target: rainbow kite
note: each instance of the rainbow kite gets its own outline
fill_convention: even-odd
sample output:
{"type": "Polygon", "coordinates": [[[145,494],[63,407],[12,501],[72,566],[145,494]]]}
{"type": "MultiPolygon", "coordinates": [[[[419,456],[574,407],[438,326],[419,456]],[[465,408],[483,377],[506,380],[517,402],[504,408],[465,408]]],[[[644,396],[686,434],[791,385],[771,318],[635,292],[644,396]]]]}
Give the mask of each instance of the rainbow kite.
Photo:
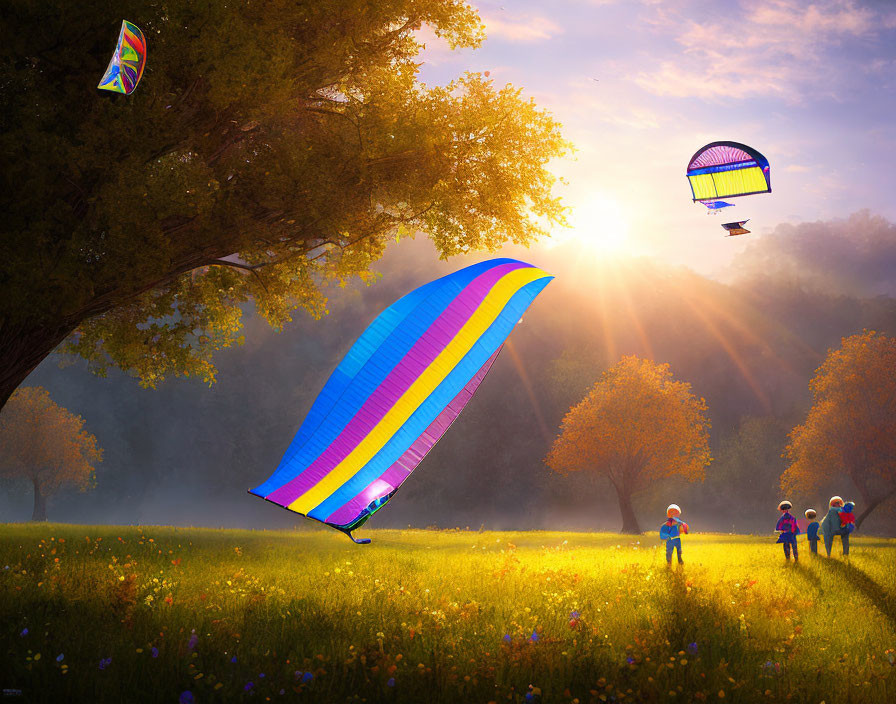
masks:
{"type": "Polygon", "coordinates": [[[381,313],[357,340],[324,386],[272,477],[250,492],[285,508],[341,530],[360,543],[350,534],[388,501],[454,421],[481,383],[515,324],[552,277],[534,266],[510,259],[496,259],[471,266],[417,288],[381,313]]]}
{"type": "Polygon", "coordinates": [[[144,70],[146,61],[146,40],[141,30],[135,25],[125,20],[122,25],[116,48],[112,58],[98,86],[99,89],[126,94],[130,94],[135,90],[144,70]]]}

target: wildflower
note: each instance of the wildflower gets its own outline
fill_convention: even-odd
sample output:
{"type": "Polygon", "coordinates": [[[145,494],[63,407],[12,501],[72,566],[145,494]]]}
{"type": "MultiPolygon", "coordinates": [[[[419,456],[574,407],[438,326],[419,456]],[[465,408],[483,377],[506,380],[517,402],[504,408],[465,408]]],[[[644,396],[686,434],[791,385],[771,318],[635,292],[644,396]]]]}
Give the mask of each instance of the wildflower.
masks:
{"type": "Polygon", "coordinates": [[[285,689],[281,689],[279,692],[280,696],[281,695],[285,694],[285,689]]]}
{"type": "Polygon", "coordinates": [[[263,679],[265,676],[265,674],[263,673],[261,673],[257,676],[261,679],[263,679]]]}
{"type": "Polygon", "coordinates": [[[630,656],[626,659],[628,664],[630,665],[634,663],[634,658],[630,656]]]}
{"type": "Polygon", "coordinates": [[[570,617],[571,620],[578,620],[580,616],[579,610],[575,610],[571,612],[570,617]]]}
{"type": "Polygon", "coordinates": [[[188,650],[191,651],[195,648],[198,642],[198,637],[194,632],[191,636],[188,643],[188,650]]]}
{"type": "Polygon", "coordinates": [[[885,653],[890,664],[892,665],[896,664],[896,652],[892,649],[888,649],[885,653]]]}
{"type": "Polygon", "coordinates": [[[395,685],[395,679],[396,678],[392,677],[386,683],[388,687],[394,687],[395,685]]]}
{"type": "Polygon", "coordinates": [[[194,704],[195,699],[192,693],[188,690],[181,693],[179,700],[179,704],[194,704]]]}
{"type": "Polygon", "coordinates": [[[254,683],[250,680],[244,687],[244,691],[248,692],[252,690],[254,687],[254,683]]]}
{"type": "Polygon", "coordinates": [[[25,628],[20,632],[20,636],[23,637],[27,636],[29,632],[29,628],[25,628]]]}
{"type": "Polygon", "coordinates": [[[511,641],[511,637],[509,634],[505,634],[503,637],[503,641],[506,643],[510,643],[511,641]]]}
{"type": "Polygon", "coordinates": [[[305,672],[302,677],[302,682],[304,683],[308,683],[312,681],[313,679],[313,674],[310,672],[305,672]]]}
{"type": "Polygon", "coordinates": [[[64,659],[64,654],[62,654],[60,653],[56,658],[56,662],[60,662],[61,663],[64,659]]]}
{"type": "Polygon", "coordinates": [[[151,654],[153,658],[158,658],[159,652],[158,648],[154,646],[151,650],[151,654]]]}
{"type": "Polygon", "coordinates": [[[109,658],[105,658],[100,660],[99,665],[99,669],[101,670],[105,670],[109,665],[110,667],[112,660],[110,656],[109,658]]]}
{"type": "Polygon", "coordinates": [[[539,637],[535,629],[533,631],[530,637],[530,641],[534,643],[536,643],[539,641],[539,637]]]}
{"type": "Polygon", "coordinates": [[[687,647],[688,653],[692,655],[696,655],[698,651],[698,644],[695,642],[691,642],[687,647]]]}

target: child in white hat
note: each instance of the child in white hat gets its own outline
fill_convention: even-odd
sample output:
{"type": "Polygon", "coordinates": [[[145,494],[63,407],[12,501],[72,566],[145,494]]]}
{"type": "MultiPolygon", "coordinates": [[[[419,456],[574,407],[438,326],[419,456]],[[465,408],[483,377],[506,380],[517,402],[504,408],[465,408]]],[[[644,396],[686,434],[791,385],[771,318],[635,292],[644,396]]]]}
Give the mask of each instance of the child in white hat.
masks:
{"type": "Polygon", "coordinates": [[[671,504],[667,509],[667,519],[661,527],[660,532],[660,539],[666,541],[666,554],[667,564],[671,564],[672,560],[673,551],[677,550],[679,564],[683,564],[680,533],[688,534],[689,530],[689,526],[680,519],[681,511],[680,507],[676,504],[671,504]]]}

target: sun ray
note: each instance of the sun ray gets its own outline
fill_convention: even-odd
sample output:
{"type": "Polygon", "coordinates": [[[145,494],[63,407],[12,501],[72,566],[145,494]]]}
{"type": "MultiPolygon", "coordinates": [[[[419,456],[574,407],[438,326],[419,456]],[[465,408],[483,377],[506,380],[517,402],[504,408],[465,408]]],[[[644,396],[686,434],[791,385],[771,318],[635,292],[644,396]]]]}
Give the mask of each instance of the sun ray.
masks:
{"type": "Polygon", "coordinates": [[[701,301],[695,302],[687,293],[681,296],[681,301],[690,308],[711,335],[715,338],[739,371],[741,375],[762,405],[766,413],[772,413],[771,403],[767,395],[753,377],[747,365],[741,357],[736,348],[710,319],[700,307],[701,301]]]}
{"type": "Polygon", "coordinates": [[[504,346],[516,370],[522,384],[524,390],[528,397],[538,424],[540,430],[547,444],[553,443],[553,435],[545,419],[538,401],[528,373],[511,340],[507,339],[504,346]]]}
{"type": "Polygon", "coordinates": [[[654,352],[645,328],[641,320],[640,315],[633,301],[627,279],[632,276],[632,265],[626,265],[624,271],[619,267],[613,267],[612,271],[617,297],[622,300],[629,318],[634,327],[642,346],[643,351],[650,359],[654,359],[654,352]]]}

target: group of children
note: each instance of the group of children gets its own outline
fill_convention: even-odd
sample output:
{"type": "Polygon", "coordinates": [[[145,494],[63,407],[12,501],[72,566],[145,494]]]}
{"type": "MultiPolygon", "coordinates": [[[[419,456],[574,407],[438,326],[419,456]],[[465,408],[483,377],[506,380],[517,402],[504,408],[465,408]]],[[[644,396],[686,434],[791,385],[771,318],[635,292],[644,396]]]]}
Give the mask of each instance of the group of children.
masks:
{"type": "MultiPolygon", "coordinates": [[[[814,509],[805,510],[805,515],[809,523],[806,533],[812,553],[817,553],[820,528],[825,542],[826,553],[830,556],[834,535],[840,535],[843,542],[843,553],[849,555],[848,535],[855,530],[854,502],[845,502],[838,496],[833,496],[830,501],[828,513],[820,524],[816,519],[817,514],[814,509]]],[[[682,509],[676,504],[671,504],[667,509],[667,519],[660,528],[660,539],[666,541],[666,555],[667,563],[671,564],[673,553],[677,551],[678,562],[683,565],[681,542],[681,535],[689,533],[689,526],[680,518],[682,509]]],[[[796,518],[790,512],[793,507],[791,501],[783,500],[777,508],[782,512],[775,529],[780,534],[776,543],[782,543],[786,559],[789,560],[792,552],[794,561],[798,560],[797,536],[801,531],[796,518]]]]}
{"type": "MultiPolygon", "coordinates": [[[[817,514],[814,509],[806,510],[805,515],[809,523],[806,533],[811,552],[817,554],[817,544],[819,540],[819,529],[822,530],[827,555],[830,556],[834,534],[842,537],[844,554],[849,555],[848,537],[855,529],[854,502],[845,502],[838,495],[830,499],[828,513],[821,523],[816,520],[817,514]]],[[[776,525],[776,531],[780,533],[776,543],[782,543],[786,559],[790,560],[791,548],[794,560],[798,560],[797,543],[797,535],[801,532],[797,521],[790,512],[792,505],[791,501],[783,500],[778,507],[782,514],[776,525]]]]}

